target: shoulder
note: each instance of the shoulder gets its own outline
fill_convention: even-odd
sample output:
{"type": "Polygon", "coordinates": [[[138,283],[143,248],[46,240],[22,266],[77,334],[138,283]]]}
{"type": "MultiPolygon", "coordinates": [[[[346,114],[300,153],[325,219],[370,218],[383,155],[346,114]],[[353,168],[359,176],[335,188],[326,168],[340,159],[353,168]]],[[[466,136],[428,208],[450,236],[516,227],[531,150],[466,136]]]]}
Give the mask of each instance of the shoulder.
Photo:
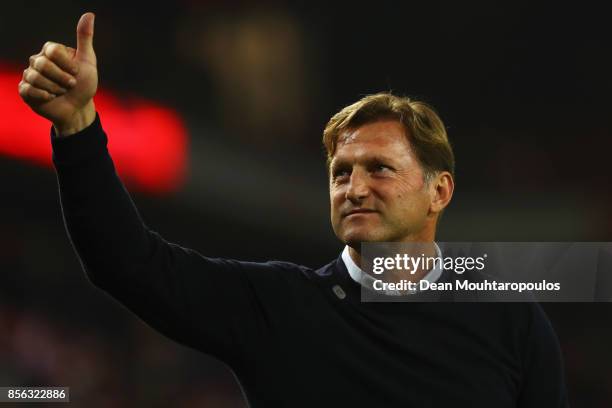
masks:
{"type": "Polygon", "coordinates": [[[526,314],[526,320],[528,336],[532,342],[539,342],[556,349],[559,348],[557,336],[550,320],[546,313],[540,304],[535,302],[524,303],[527,307],[526,314]]]}
{"type": "Polygon", "coordinates": [[[499,312],[499,316],[507,322],[513,337],[517,343],[517,349],[522,356],[526,368],[535,360],[547,360],[547,364],[552,367],[559,367],[561,360],[561,352],[558,338],[551,322],[545,311],[539,303],[535,302],[503,302],[496,304],[499,312]]]}

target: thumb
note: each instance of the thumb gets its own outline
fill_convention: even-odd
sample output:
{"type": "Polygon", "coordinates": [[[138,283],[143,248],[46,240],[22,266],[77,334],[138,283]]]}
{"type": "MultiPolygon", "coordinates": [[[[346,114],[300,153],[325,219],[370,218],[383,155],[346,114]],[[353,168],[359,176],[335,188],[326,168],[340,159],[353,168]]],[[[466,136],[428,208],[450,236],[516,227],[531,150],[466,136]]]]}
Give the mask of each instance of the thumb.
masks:
{"type": "Polygon", "coordinates": [[[77,26],[77,43],[76,58],[91,58],[92,54],[95,57],[93,46],[94,23],[95,15],[89,12],[82,15],[77,26]]]}

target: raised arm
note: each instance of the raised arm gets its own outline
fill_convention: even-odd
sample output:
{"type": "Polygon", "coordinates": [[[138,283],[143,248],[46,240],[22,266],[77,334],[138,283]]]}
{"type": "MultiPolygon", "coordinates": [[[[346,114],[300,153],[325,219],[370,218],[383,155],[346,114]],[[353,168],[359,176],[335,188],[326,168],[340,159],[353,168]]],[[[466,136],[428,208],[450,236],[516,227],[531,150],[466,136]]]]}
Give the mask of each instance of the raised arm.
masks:
{"type": "Polygon", "coordinates": [[[110,294],[152,326],[171,338],[219,357],[229,363],[240,360],[240,356],[255,338],[261,339],[270,321],[267,313],[269,302],[274,300],[263,293],[282,281],[283,268],[273,263],[259,264],[204,257],[195,251],[168,242],[145,225],[125,188],[117,175],[106,146],[107,140],[92,100],[97,88],[97,72],[93,41],[94,15],[87,12],[77,23],[77,49],[54,43],[46,43],[41,52],[31,57],[19,87],[20,95],[34,111],[52,122],[51,138],[64,220],[73,245],[90,280],[110,294]]]}

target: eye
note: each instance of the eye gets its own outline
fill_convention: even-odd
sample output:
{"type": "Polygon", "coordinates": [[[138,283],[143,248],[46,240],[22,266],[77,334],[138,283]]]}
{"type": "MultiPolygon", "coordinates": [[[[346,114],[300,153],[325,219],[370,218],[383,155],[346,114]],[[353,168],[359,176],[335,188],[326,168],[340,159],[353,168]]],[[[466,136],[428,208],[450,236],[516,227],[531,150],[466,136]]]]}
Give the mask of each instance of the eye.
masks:
{"type": "Polygon", "coordinates": [[[373,170],[374,173],[385,173],[393,170],[393,168],[387,165],[381,163],[377,163],[379,164],[374,165],[373,170]]]}
{"type": "Polygon", "coordinates": [[[350,171],[348,169],[342,168],[338,168],[333,170],[332,175],[333,179],[336,179],[349,176],[350,175],[350,171]]]}

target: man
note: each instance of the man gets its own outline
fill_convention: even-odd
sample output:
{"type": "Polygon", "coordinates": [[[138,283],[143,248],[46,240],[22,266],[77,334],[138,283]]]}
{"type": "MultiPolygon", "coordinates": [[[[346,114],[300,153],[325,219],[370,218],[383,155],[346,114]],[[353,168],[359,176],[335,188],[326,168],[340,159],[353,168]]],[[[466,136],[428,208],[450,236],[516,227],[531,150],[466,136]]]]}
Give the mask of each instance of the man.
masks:
{"type": "MultiPolygon", "coordinates": [[[[347,245],[340,258],[317,270],[285,262],[254,263],[205,257],[194,251],[168,242],[145,226],[116,173],[106,147],[106,138],[92,100],[97,86],[96,58],[93,48],[93,14],[87,12],[77,24],[77,49],[47,42],[39,54],[32,56],[19,86],[20,94],[33,110],[53,123],[51,138],[65,224],[88,278],[167,337],[216,357],[228,364],[237,376],[251,405],[261,407],[371,406],[400,407],[561,407],[567,405],[559,347],[547,318],[536,304],[419,303],[366,303],[359,301],[361,285],[367,286],[367,273],[361,270],[360,243],[388,241],[433,243],[437,219],[452,197],[454,161],[442,122],[427,105],[384,93],[367,97],[333,116],[324,133],[330,176],[331,219],[336,235],[347,245]]],[[[423,271],[419,275],[438,280],[440,271],[423,271]]]]}

